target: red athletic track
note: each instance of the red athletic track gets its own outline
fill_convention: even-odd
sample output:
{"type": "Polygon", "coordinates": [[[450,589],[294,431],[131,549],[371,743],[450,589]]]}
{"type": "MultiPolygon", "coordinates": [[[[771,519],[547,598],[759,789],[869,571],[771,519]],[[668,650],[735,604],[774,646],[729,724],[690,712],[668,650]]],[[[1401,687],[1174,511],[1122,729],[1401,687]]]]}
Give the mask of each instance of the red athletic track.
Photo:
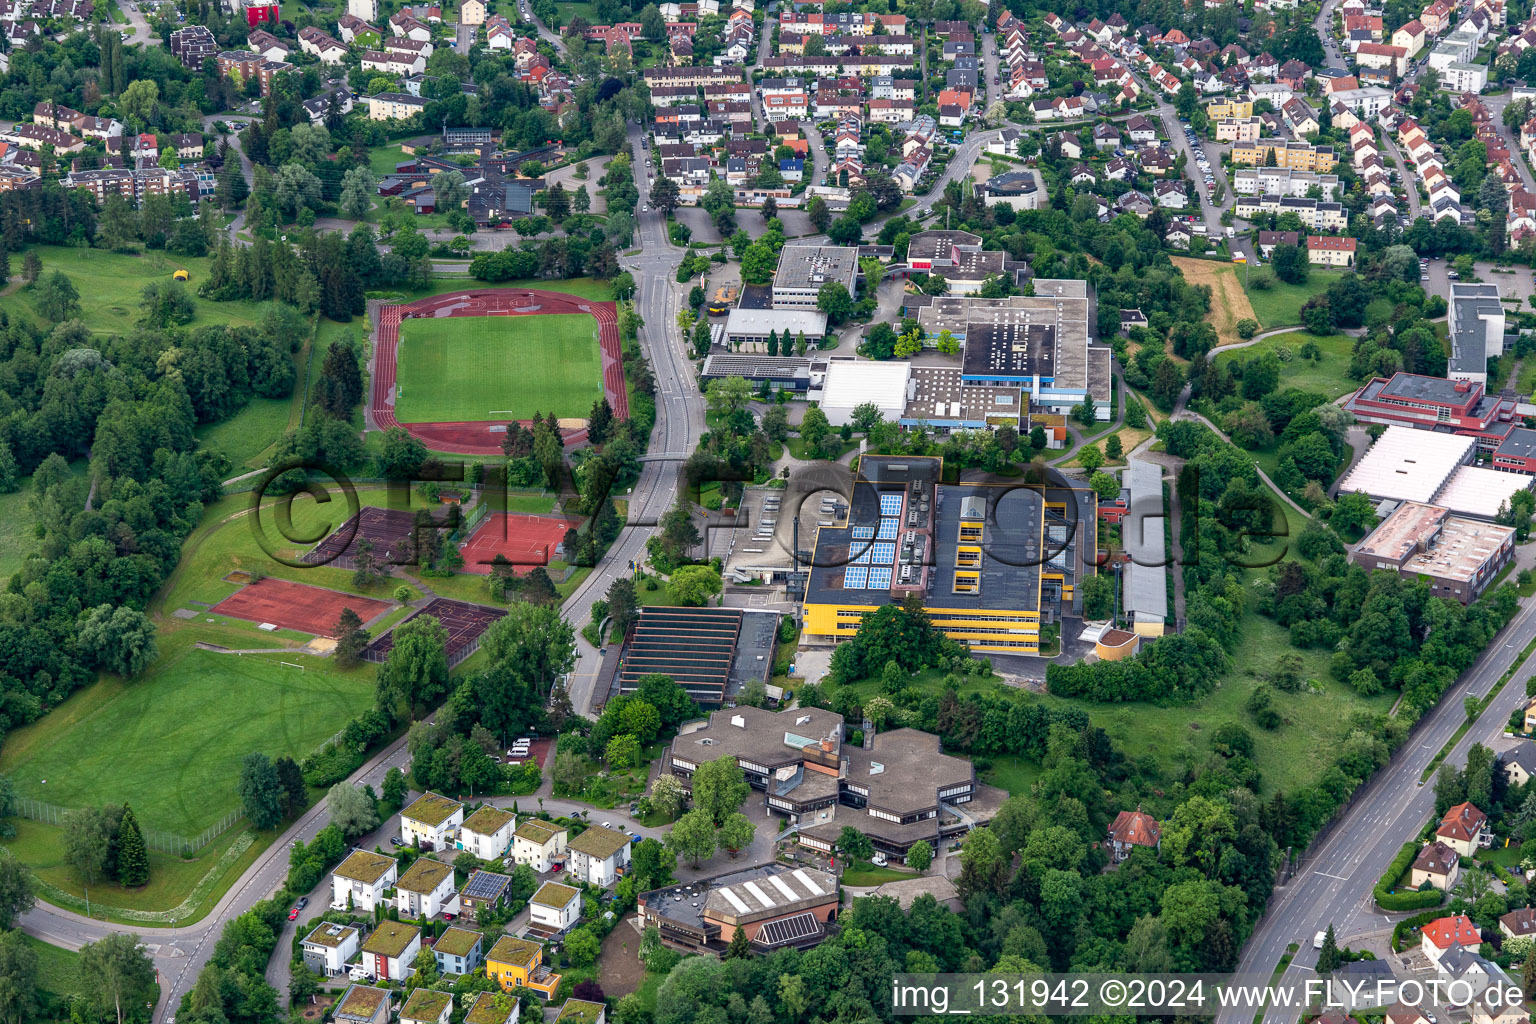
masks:
{"type": "MultiPolygon", "coordinates": [[[[617,419],[626,419],[628,414],[621,346],[614,304],[551,291],[518,289],[487,289],[448,293],[407,304],[382,306],[379,313],[377,353],[370,409],[375,424],[381,428],[402,426],[433,450],[472,455],[500,455],[502,432],[491,432],[492,427],[505,426],[508,421],[472,421],[400,424],[389,400],[396,382],[399,329],[402,319],[413,317],[574,314],[590,314],[598,321],[604,391],[617,419]]],[[[585,428],[565,432],[564,439],[567,445],[586,440],[585,428]]]]}

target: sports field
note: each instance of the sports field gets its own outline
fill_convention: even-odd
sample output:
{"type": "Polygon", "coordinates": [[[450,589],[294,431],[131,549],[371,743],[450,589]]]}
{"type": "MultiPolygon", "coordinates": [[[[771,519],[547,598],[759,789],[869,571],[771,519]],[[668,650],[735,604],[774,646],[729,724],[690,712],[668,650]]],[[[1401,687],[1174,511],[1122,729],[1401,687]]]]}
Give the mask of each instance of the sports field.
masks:
{"type": "Polygon", "coordinates": [[[602,392],[602,367],[595,319],[582,313],[514,316],[411,318],[401,323],[395,416],[402,423],[528,419],[536,412],[563,418],[585,418],[602,392]]]}
{"type": "Polygon", "coordinates": [[[19,794],[68,808],[129,801],[143,825],[191,837],[240,806],[236,788],[241,759],[252,750],[302,759],[328,739],[372,699],[376,674],[372,664],[339,673],[329,660],[295,654],[234,656],[194,648],[190,629],[160,638],[162,655],[146,675],[127,684],[110,678],[84,688],[43,719],[8,736],[0,769],[13,777],[19,794]]]}

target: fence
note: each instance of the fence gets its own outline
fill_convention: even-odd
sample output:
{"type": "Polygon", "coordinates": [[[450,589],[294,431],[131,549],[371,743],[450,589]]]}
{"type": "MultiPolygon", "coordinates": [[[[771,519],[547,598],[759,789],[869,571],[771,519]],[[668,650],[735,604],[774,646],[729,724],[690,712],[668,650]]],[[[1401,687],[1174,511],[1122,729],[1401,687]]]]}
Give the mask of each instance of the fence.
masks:
{"type": "MultiPolygon", "coordinates": [[[[189,838],[155,829],[140,827],[147,849],[177,855],[193,853],[207,845],[234,825],[242,817],[239,811],[231,811],[216,823],[211,825],[196,836],[189,838]]],[[[64,818],[74,809],[61,807],[24,797],[16,797],[15,812],[20,817],[50,825],[62,825],[64,818]]]]}

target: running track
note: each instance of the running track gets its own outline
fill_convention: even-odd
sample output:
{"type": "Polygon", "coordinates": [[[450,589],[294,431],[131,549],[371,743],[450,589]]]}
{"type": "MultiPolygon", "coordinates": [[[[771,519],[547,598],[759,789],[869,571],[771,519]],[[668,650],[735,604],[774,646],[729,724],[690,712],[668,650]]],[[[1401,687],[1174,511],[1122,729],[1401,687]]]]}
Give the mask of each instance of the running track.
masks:
{"type": "MultiPolygon", "coordinates": [[[[423,299],[409,304],[380,307],[370,415],[378,429],[402,426],[433,450],[470,455],[500,455],[502,432],[490,430],[509,421],[479,421],[401,424],[395,416],[393,400],[396,378],[400,321],[412,317],[573,314],[589,314],[598,321],[604,391],[617,419],[627,419],[628,413],[620,340],[614,303],[583,299],[566,293],[521,289],[491,289],[455,292],[423,299]]],[[[586,440],[585,428],[566,432],[564,438],[567,445],[586,440]]]]}

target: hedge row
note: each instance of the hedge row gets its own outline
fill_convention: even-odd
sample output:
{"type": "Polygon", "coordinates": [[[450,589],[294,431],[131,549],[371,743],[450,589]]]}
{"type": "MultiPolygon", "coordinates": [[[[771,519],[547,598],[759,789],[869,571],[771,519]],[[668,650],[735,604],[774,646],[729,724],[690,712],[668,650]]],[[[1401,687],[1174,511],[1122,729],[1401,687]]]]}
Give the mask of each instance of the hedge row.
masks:
{"type": "Polygon", "coordinates": [[[1395,951],[1401,952],[1402,937],[1405,933],[1429,923],[1444,915],[1437,909],[1432,909],[1405,919],[1397,923],[1394,927],[1391,940],[1391,948],[1395,951]]]}
{"type": "Polygon", "coordinates": [[[1417,842],[1411,841],[1402,847],[1373,889],[1373,896],[1378,906],[1387,911],[1400,912],[1440,906],[1445,894],[1437,889],[1422,891],[1412,889],[1395,892],[1390,891],[1402,877],[1418,854],[1420,848],[1417,842]]]}

